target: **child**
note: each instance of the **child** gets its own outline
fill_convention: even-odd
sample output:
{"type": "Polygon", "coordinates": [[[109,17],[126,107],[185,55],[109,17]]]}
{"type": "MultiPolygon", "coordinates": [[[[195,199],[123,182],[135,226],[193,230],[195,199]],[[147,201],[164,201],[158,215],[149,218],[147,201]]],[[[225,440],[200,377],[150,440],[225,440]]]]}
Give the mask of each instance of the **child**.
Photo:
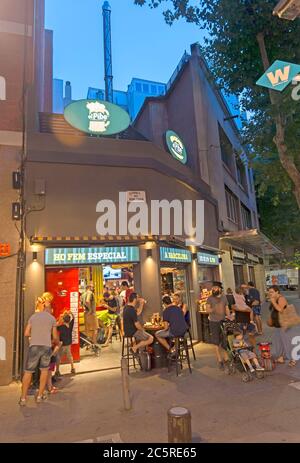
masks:
{"type": "Polygon", "coordinates": [[[234,334],[233,347],[234,349],[238,350],[239,354],[240,354],[242,359],[248,366],[252,374],[255,371],[252,365],[251,361],[253,362],[255,366],[257,371],[264,371],[264,368],[261,367],[257,359],[257,357],[255,353],[250,350],[249,349],[247,344],[244,339],[243,334],[242,332],[238,331],[237,330],[234,334]]]}
{"type": "Polygon", "coordinates": [[[60,337],[60,341],[62,342],[62,346],[59,351],[56,372],[56,376],[60,376],[59,368],[61,359],[62,356],[66,355],[71,366],[71,374],[75,375],[75,371],[73,357],[71,352],[72,338],[72,334],[74,323],[74,318],[71,312],[65,311],[62,317],[62,324],[57,327],[60,337]]]}
{"type": "Polygon", "coordinates": [[[54,372],[56,363],[56,356],[58,352],[62,345],[62,342],[57,343],[55,344],[52,340],[52,355],[50,361],[48,374],[47,387],[49,394],[53,394],[58,392],[58,388],[54,387],[52,383],[52,373],[54,372]]]}

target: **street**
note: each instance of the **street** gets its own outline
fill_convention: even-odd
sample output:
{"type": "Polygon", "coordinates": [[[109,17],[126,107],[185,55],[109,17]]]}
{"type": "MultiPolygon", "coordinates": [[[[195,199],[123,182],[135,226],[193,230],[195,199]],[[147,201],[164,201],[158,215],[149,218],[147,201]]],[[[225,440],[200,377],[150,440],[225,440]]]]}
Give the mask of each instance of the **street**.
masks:
{"type": "MultiPolygon", "coordinates": [[[[193,372],[191,376],[185,366],[181,376],[176,378],[175,370],[169,373],[165,370],[154,370],[148,373],[134,372],[130,375],[130,386],[133,408],[130,412],[123,411],[121,376],[120,370],[78,375],[73,378],[67,375],[60,381],[61,391],[42,404],[36,406],[33,397],[29,397],[28,406],[21,409],[17,404],[21,385],[15,384],[0,388],[0,421],[6,425],[1,426],[0,435],[0,442],[77,442],[106,437],[106,442],[121,441],[125,443],[167,443],[167,412],[170,407],[176,405],[187,407],[192,413],[192,423],[193,441],[206,443],[221,442],[300,442],[300,365],[293,369],[285,365],[279,365],[262,380],[255,379],[250,383],[243,383],[238,372],[233,376],[227,376],[216,368],[212,347],[204,344],[198,344],[196,348],[197,361],[193,363],[193,372]]],[[[289,293],[289,300],[300,309],[300,302],[295,293],[289,293]]],[[[270,339],[271,332],[269,327],[264,338],[270,339]]],[[[264,311],[264,319],[269,314],[265,304],[264,311]]]]}

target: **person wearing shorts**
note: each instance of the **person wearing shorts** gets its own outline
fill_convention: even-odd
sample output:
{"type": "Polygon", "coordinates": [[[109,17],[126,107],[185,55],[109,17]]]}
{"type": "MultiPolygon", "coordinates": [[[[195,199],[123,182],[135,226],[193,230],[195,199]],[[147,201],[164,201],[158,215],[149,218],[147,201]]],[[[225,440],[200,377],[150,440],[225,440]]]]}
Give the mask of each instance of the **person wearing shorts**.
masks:
{"type": "Polygon", "coordinates": [[[71,365],[71,374],[75,376],[75,371],[73,358],[71,350],[72,340],[72,335],[74,324],[74,317],[71,312],[65,311],[62,317],[63,323],[58,326],[58,330],[60,338],[62,345],[58,352],[57,359],[56,376],[60,376],[59,368],[61,360],[61,358],[65,356],[71,365]]]}
{"type": "Polygon", "coordinates": [[[52,353],[52,347],[51,335],[54,343],[59,343],[55,319],[49,312],[45,310],[45,300],[41,297],[37,299],[36,311],[29,319],[25,331],[25,337],[29,337],[29,348],[24,375],[22,381],[22,393],[19,402],[19,406],[25,406],[27,397],[28,390],[30,386],[33,374],[37,367],[39,366],[41,373],[38,393],[36,399],[37,403],[41,403],[46,397],[44,394],[48,378],[48,373],[50,361],[52,353]]]}
{"type": "Polygon", "coordinates": [[[138,321],[138,317],[136,309],[138,295],[134,292],[130,294],[128,304],[124,307],[123,314],[123,328],[125,337],[131,337],[135,338],[136,342],[131,348],[132,352],[136,355],[139,349],[141,349],[153,343],[153,337],[144,330],[142,324],[138,321]]]}
{"type": "Polygon", "coordinates": [[[249,283],[248,281],[248,295],[250,304],[253,311],[254,316],[254,320],[257,326],[258,334],[261,335],[263,334],[263,332],[261,314],[261,303],[260,292],[255,287],[254,283],[250,281],[249,283]]]}
{"type": "Polygon", "coordinates": [[[209,314],[209,325],[211,338],[211,342],[215,347],[215,352],[218,363],[220,369],[224,369],[224,364],[226,364],[230,361],[227,353],[225,349],[223,333],[222,334],[221,323],[226,317],[230,318],[230,313],[226,296],[222,294],[222,287],[220,283],[214,282],[212,288],[212,295],[207,299],[206,306],[206,310],[209,314]]]}
{"type": "Polygon", "coordinates": [[[96,301],[94,293],[94,285],[92,281],[86,288],[86,291],[82,294],[81,299],[81,305],[84,309],[85,332],[86,336],[92,340],[93,344],[96,344],[97,340],[97,335],[99,326],[96,311],[96,301]]]}
{"type": "Polygon", "coordinates": [[[180,306],[173,302],[170,296],[163,296],[163,303],[165,308],[163,314],[164,329],[157,332],[156,337],[159,342],[168,352],[172,352],[170,345],[167,339],[171,338],[180,337],[184,337],[187,332],[188,328],[185,319],[184,314],[180,306]]]}

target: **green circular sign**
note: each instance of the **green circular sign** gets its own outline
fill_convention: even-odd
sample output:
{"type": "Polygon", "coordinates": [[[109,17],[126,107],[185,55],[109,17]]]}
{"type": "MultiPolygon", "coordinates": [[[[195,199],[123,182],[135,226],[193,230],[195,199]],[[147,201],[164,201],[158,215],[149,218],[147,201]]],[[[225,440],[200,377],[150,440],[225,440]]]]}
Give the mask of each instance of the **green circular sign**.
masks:
{"type": "Polygon", "coordinates": [[[185,146],[183,142],[177,133],[173,132],[175,131],[168,130],[166,133],[166,141],[169,151],[175,159],[179,161],[184,164],[188,163],[187,162],[187,152],[185,146]]]}
{"type": "Polygon", "coordinates": [[[107,101],[95,100],[78,100],[65,107],[64,114],[65,120],[72,126],[77,129],[84,132],[95,135],[110,135],[119,133],[127,129],[130,124],[130,117],[128,113],[120,107],[107,101]]]}

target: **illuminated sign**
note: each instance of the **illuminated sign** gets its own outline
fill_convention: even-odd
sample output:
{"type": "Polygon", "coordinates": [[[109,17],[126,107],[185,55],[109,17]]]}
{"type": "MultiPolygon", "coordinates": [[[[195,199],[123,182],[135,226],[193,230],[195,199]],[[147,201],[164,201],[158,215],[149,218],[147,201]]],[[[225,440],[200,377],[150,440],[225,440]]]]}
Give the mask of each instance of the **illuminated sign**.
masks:
{"type": "Polygon", "coordinates": [[[190,251],[184,249],[172,248],[161,247],[160,250],[160,260],[164,262],[169,262],[186,263],[190,263],[192,259],[192,256],[190,251]]]}
{"type": "Polygon", "coordinates": [[[187,160],[187,152],[185,147],[184,144],[179,136],[174,131],[168,130],[166,133],[166,143],[169,151],[175,159],[181,162],[181,163],[186,164],[187,160]]]}
{"type": "Polygon", "coordinates": [[[130,117],[128,113],[120,107],[109,102],[97,100],[79,100],[66,106],[64,113],[65,120],[73,127],[84,132],[95,135],[110,135],[119,133],[127,129],[130,123],[130,117]]]}
{"type": "Polygon", "coordinates": [[[219,265],[219,259],[218,255],[207,253],[202,252],[198,252],[197,255],[197,259],[199,264],[209,265],[213,265],[214,266],[219,265]]]}
{"type": "Polygon", "coordinates": [[[118,263],[137,262],[140,260],[138,247],[104,247],[106,248],[97,247],[95,248],[48,248],[45,252],[45,265],[54,265],[58,266],[63,265],[72,265],[76,264],[85,265],[108,263],[118,263]]]}

